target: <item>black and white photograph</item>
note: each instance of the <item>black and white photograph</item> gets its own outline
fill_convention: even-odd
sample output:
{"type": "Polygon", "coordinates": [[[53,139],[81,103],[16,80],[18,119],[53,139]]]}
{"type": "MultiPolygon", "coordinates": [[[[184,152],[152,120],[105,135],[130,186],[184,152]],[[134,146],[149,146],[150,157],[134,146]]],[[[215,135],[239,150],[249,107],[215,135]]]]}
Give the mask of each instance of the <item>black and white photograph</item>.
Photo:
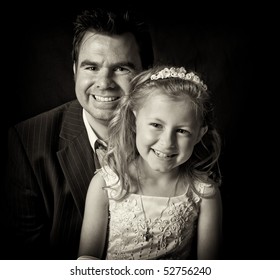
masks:
{"type": "Polygon", "coordinates": [[[5,22],[3,64],[5,90],[2,95],[3,151],[3,179],[1,194],[1,260],[251,260],[280,260],[279,201],[279,189],[277,181],[277,128],[278,80],[273,77],[277,54],[275,38],[276,26],[272,15],[259,8],[224,10],[206,13],[184,8],[179,6],[164,9],[128,7],[117,8],[73,7],[64,10],[47,8],[15,10],[5,22]]]}

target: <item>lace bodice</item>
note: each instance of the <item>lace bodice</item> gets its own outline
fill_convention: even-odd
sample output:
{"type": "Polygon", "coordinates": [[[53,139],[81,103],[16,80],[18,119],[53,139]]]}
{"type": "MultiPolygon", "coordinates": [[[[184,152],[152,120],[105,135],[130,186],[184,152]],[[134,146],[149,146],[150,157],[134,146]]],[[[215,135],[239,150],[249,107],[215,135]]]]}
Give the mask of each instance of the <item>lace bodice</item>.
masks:
{"type": "MultiPolygon", "coordinates": [[[[141,202],[141,195],[137,194],[129,194],[126,198],[121,201],[112,200],[119,185],[115,185],[114,189],[108,188],[110,219],[109,227],[108,246],[106,259],[186,259],[190,258],[192,243],[197,224],[199,209],[201,199],[188,185],[184,194],[170,198],[166,197],[146,196],[142,194],[142,201],[146,214],[147,224],[144,217],[143,208],[141,202]],[[151,237],[146,240],[145,235],[148,223],[150,229],[151,237]]],[[[107,186],[112,185],[117,179],[116,175],[110,171],[108,175],[102,168],[101,170],[107,186]]],[[[203,189],[202,184],[198,188],[203,189]]]]}

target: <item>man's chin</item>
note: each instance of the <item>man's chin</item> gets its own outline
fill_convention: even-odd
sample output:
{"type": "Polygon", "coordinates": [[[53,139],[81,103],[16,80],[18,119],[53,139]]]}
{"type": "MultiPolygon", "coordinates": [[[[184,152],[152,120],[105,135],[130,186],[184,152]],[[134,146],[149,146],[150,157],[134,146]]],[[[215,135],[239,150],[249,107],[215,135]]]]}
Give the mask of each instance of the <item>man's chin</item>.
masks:
{"type": "Polygon", "coordinates": [[[95,121],[103,125],[108,125],[111,120],[113,116],[113,114],[111,111],[110,113],[108,112],[107,114],[95,115],[94,117],[95,121]]]}

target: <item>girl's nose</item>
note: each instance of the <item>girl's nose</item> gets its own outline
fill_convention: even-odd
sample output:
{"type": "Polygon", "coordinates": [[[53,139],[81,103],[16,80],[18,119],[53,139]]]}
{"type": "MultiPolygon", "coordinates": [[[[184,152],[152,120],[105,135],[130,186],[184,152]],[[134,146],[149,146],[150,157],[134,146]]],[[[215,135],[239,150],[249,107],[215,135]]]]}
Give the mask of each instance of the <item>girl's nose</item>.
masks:
{"type": "Polygon", "coordinates": [[[176,146],[176,133],[172,132],[174,131],[165,130],[161,135],[160,142],[161,142],[161,146],[166,149],[173,148],[176,146]]]}

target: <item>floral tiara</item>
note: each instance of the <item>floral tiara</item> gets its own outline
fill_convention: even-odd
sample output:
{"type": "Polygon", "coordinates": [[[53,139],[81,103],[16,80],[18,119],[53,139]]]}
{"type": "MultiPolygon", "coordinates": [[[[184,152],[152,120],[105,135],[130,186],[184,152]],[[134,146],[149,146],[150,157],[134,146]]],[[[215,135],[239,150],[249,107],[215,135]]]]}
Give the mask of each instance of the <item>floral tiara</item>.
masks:
{"type": "Polygon", "coordinates": [[[192,81],[197,84],[201,86],[204,90],[207,90],[207,84],[206,86],[203,82],[195,73],[191,72],[187,72],[184,67],[177,68],[173,67],[169,68],[165,68],[162,70],[151,76],[150,79],[153,80],[163,79],[175,77],[185,80],[192,81]]]}

